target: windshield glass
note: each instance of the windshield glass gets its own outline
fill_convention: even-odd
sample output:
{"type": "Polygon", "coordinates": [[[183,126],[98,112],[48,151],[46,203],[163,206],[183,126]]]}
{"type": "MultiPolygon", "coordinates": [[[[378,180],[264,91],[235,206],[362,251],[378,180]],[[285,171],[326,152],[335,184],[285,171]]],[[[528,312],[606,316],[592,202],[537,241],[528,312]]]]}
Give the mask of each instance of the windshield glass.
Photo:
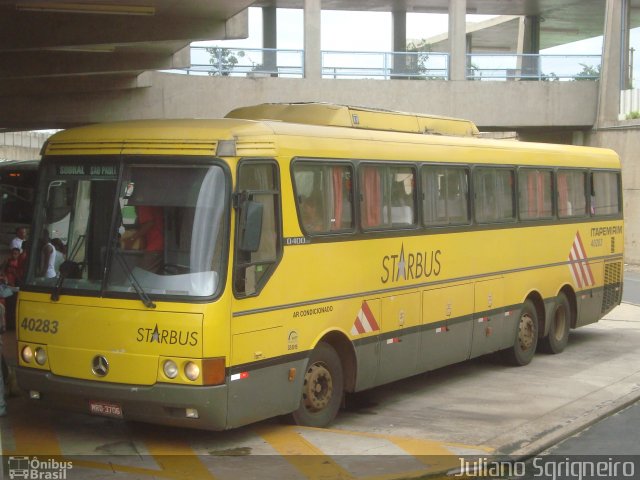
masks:
{"type": "Polygon", "coordinates": [[[28,284],[65,291],[70,289],[146,295],[211,296],[217,293],[223,266],[227,189],[223,168],[215,165],[122,164],[117,161],[94,161],[83,163],[62,160],[48,165],[45,170],[43,204],[32,244],[36,250],[33,255],[28,284]]]}

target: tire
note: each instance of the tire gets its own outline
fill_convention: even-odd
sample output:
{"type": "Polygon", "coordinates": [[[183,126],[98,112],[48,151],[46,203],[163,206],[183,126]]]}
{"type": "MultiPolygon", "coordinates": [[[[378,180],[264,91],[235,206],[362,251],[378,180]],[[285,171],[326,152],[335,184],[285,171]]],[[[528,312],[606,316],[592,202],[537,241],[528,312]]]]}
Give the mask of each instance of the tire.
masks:
{"type": "Polygon", "coordinates": [[[334,348],[326,343],[319,343],[312,353],[305,372],[300,404],[297,410],[291,414],[295,424],[314,427],[325,427],[333,421],[339,410],[342,402],[344,387],[342,365],[339,357],[334,348]]]}
{"type": "Polygon", "coordinates": [[[564,293],[560,293],[556,300],[556,304],[552,313],[551,320],[549,327],[549,333],[541,342],[540,349],[546,353],[557,354],[562,352],[565,348],[568,342],[569,333],[572,319],[571,316],[571,309],[569,301],[564,293]]]}
{"type": "Polygon", "coordinates": [[[504,357],[507,362],[516,366],[523,366],[530,363],[535,353],[538,339],[538,324],[537,312],[533,303],[531,300],[527,300],[523,303],[516,328],[515,337],[513,346],[504,351],[504,357]]]}

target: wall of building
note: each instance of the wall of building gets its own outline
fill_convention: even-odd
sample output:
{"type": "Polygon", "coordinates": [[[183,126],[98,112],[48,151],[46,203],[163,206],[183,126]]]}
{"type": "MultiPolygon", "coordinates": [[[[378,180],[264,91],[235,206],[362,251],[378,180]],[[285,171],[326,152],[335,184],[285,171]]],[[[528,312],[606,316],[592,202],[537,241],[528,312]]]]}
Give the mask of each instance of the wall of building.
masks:
{"type": "Polygon", "coordinates": [[[589,146],[610,148],[616,151],[620,156],[623,169],[622,179],[624,202],[625,228],[625,262],[633,264],[640,264],[640,187],[640,164],[638,160],[640,153],[640,122],[623,122],[618,126],[585,133],[585,145],[589,146]]]}
{"type": "Polygon", "coordinates": [[[36,159],[40,157],[40,150],[46,139],[50,136],[48,133],[30,132],[8,132],[4,133],[0,133],[0,161],[15,160],[25,160],[36,159]]]}

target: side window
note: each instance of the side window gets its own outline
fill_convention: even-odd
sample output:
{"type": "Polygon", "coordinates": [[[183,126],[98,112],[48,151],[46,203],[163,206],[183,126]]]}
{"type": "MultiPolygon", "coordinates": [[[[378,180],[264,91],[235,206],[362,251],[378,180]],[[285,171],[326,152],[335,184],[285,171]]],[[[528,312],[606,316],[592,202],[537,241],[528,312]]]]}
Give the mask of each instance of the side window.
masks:
{"type": "Polygon", "coordinates": [[[514,196],[514,171],[508,168],[490,167],[480,167],[475,169],[473,174],[474,178],[475,216],[477,222],[482,223],[502,222],[511,221],[515,219],[514,196]]]}
{"type": "Polygon", "coordinates": [[[519,210],[520,218],[524,220],[531,220],[538,219],[549,218],[553,215],[552,192],[552,170],[548,169],[522,168],[518,174],[519,210]]]}
{"type": "Polygon", "coordinates": [[[615,172],[593,172],[591,179],[591,213],[594,215],[612,215],[620,212],[619,196],[619,175],[615,172]]]}
{"type": "Polygon", "coordinates": [[[469,184],[469,173],[466,167],[424,166],[421,171],[421,178],[423,193],[423,218],[425,225],[448,225],[465,224],[469,222],[468,206],[469,184]]]}
{"type": "Polygon", "coordinates": [[[560,169],[557,174],[558,215],[563,218],[586,215],[587,211],[586,184],[586,171],[578,170],[564,170],[560,169]]]}
{"type": "Polygon", "coordinates": [[[310,235],[352,231],[354,226],[353,218],[352,191],[352,166],[348,164],[330,164],[317,162],[297,161],[293,167],[293,173],[294,185],[301,227],[304,233],[310,235]]]}
{"type": "Polygon", "coordinates": [[[234,290],[237,296],[249,296],[257,294],[267,281],[279,258],[281,251],[280,224],[280,196],[277,164],[267,161],[241,161],[239,165],[236,193],[237,202],[235,263],[234,270],[234,290]]]}
{"type": "Polygon", "coordinates": [[[359,170],[360,210],[362,228],[367,229],[402,227],[412,226],[416,224],[416,210],[415,179],[416,175],[414,167],[386,165],[369,165],[365,164],[359,170]]]}

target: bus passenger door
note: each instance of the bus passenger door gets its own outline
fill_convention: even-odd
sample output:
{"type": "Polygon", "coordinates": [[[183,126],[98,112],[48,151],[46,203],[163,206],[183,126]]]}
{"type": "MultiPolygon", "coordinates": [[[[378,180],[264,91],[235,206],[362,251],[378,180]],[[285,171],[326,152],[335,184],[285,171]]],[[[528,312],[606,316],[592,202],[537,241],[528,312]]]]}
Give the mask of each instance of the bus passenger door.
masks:
{"type": "Polygon", "coordinates": [[[421,340],[422,340],[419,359],[419,371],[431,370],[468,359],[472,336],[473,284],[463,284],[454,286],[425,291],[423,293],[423,322],[421,340]]]}
{"type": "Polygon", "coordinates": [[[383,332],[380,336],[380,361],[375,384],[382,384],[412,375],[417,372],[417,362],[420,339],[420,292],[396,295],[381,299],[381,331],[383,332]]]}
{"type": "Polygon", "coordinates": [[[499,350],[514,341],[505,339],[505,335],[512,333],[512,329],[508,327],[503,306],[503,278],[477,282],[474,286],[474,296],[473,339],[470,357],[472,358],[499,350]]]}

